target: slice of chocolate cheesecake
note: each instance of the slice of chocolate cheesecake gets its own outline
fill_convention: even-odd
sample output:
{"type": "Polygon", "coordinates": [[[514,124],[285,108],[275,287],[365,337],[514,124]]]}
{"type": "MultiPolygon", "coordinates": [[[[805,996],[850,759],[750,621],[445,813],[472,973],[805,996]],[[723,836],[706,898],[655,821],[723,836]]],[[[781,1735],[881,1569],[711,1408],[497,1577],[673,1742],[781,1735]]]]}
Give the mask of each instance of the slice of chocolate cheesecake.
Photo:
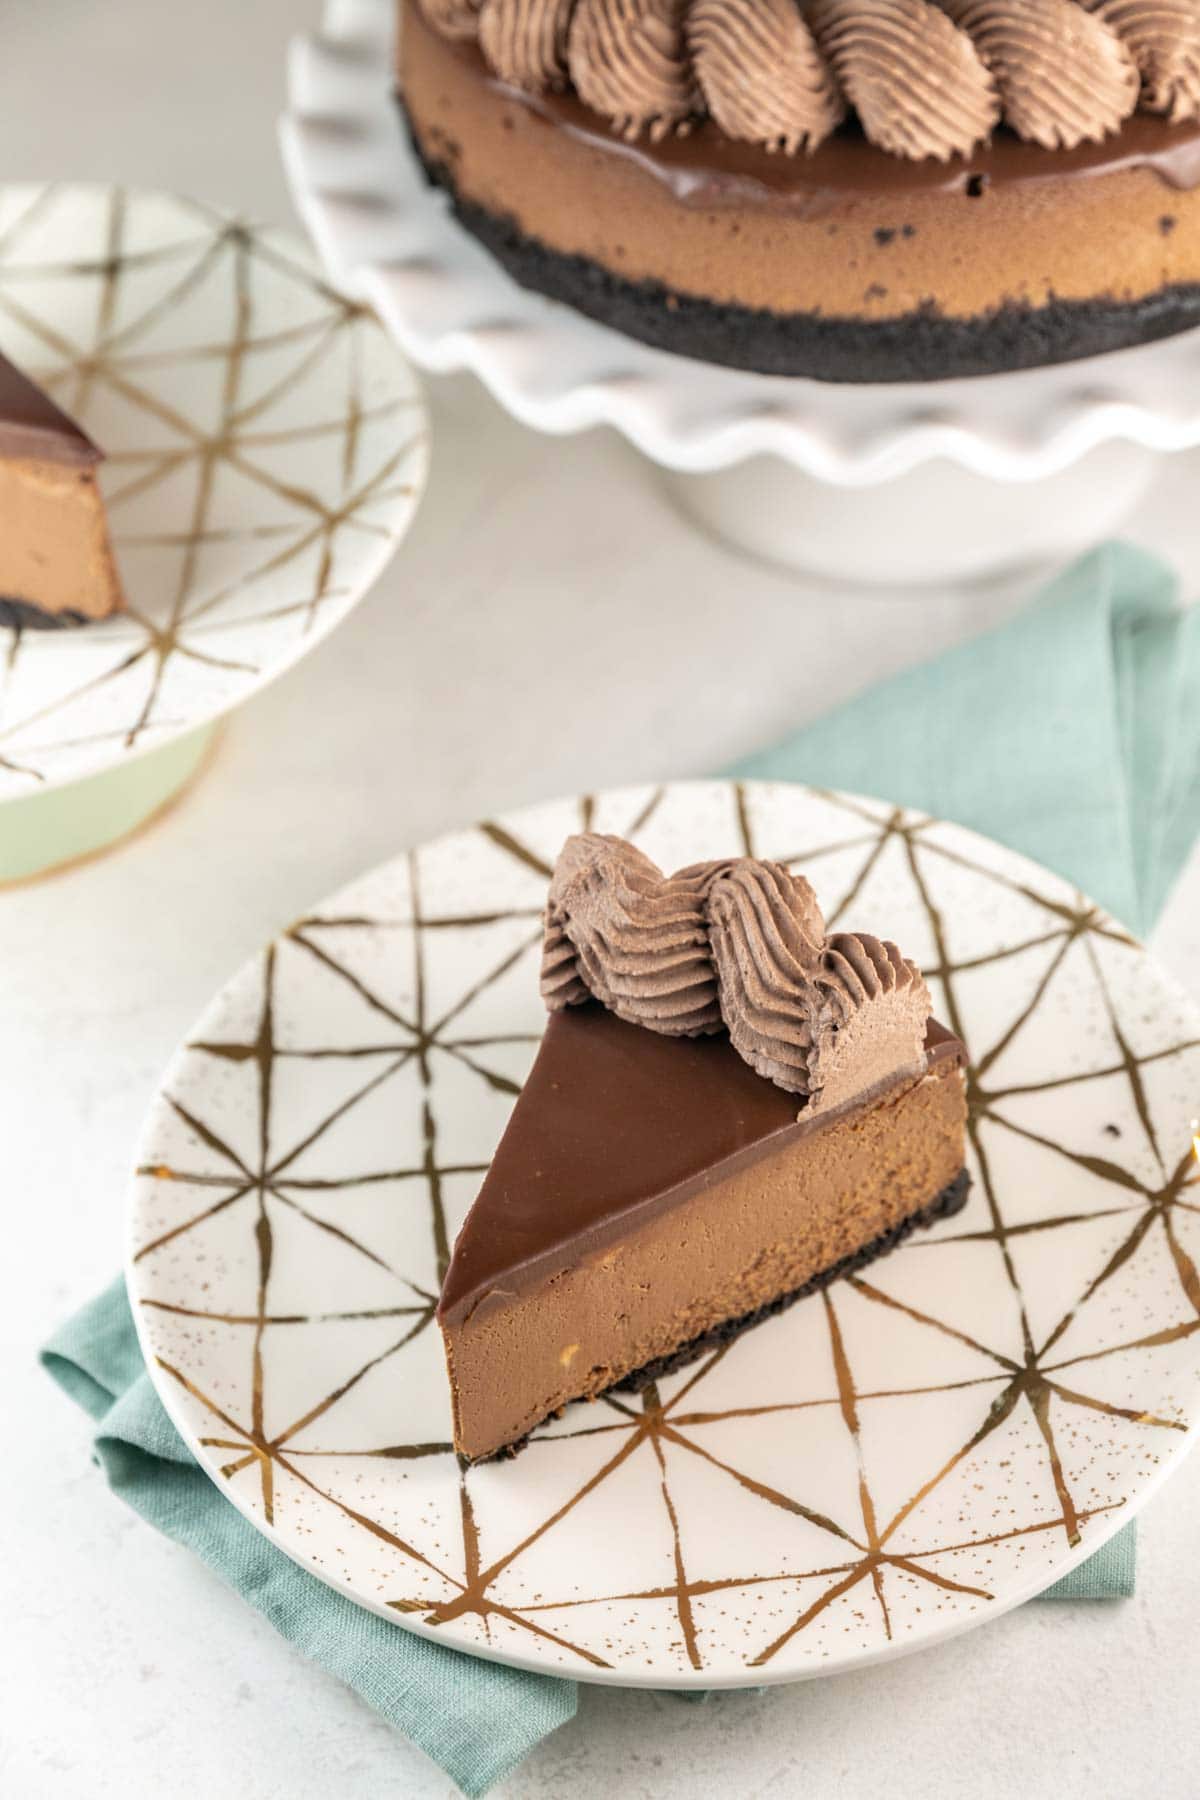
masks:
{"type": "Polygon", "coordinates": [[[828,937],[809,884],[778,865],[746,859],[695,866],[668,880],[630,845],[593,835],[568,840],[550,891],[542,985],[552,1015],[533,1069],[455,1248],[439,1304],[453,1403],[455,1447],[469,1461],[509,1451],[568,1402],[657,1377],[896,1244],[915,1226],[956,1211],[966,1200],[964,1046],[933,1020],[922,977],[890,943],[851,933],[828,937]]]}
{"type": "Polygon", "coordinates": [[[123,598],[96,473],[103,452],[42,390],[0,354],[0,624],[42,628],[99,620],[122,608],[123,598]]]}

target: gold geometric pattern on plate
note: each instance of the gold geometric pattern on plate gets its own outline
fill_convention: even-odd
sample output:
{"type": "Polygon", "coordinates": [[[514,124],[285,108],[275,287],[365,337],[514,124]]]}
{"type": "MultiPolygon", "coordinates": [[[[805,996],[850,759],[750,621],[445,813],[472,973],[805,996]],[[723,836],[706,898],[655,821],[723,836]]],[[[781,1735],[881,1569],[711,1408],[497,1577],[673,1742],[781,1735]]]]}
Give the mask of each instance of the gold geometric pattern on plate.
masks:
{"type": "Polygon", "coordinates": [[[428,427],[416,380],[373,315],[320,280],[307,249],[288,234],[258,228],[194,202],[152,192],[72,185],[0,187],[0,347],[84,425],[108,454],[100,476],[130,608],[112,620],[72,630],[33,631],[0,627],[0,801],[96,771],[217,717],[291,664],[331,630],[376,579],[409,524],[425,479],[428,427]]]}
{"type": "Polygon", "coordinates": [[[212,1478],[282,1549],[365,1604],[457,1646],[547,1671],[647,1685],[733,1685],[816,1675],[944,1637],[1023,1600],[1072,1567],[1128,1519],[1185,1450],[1200,1412],[1200,1181],[1189,1129],[1200,1095],[1200,1019],[1137,943],[1061,879],[964,830],[867,800],[772,784],[687,783],[554,803],[419,848],[297,922],[221,994],[171,1068],[147,1126],[133,1195],[130,1280],[144,1348],[163,1401],[212,1478]],[[924,965],[938,1012],[969,1043],[971,1196],[965,1212],[640,1395],[569,1408],[510,1463],[461,1470],[453,1454],[435,1300],[451,1246],[537,1045],[539,916],[550,866],[565,833],[583,826],[629,834],[665,867],[743,849],[808,872],[832,921],[890,933],[924,965]]]}

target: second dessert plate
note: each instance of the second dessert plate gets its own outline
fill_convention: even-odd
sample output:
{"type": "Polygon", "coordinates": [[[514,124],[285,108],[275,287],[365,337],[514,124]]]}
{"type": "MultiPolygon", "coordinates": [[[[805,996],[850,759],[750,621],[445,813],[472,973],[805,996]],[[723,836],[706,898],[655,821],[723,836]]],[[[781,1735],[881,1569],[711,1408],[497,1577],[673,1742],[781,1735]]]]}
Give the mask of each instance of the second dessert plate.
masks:
{"type": "Polygon", "coordinates": [[[619,1684],[708,1688],[814,1677],[931,1644],[1016,1606],[1073,1568],[1129,1520],[1181,1460],[1200,1421],[1200,1173],[1191,1133],[1200,1098],[1200,1014],[1125,931],[1059,878],[968,831],[871,801],[786,786],[719,782],[625,791],[545,805],[423,846],[374,872],[294,924],[217,997],[169,1068],[145,1129],[131,1200],[128,1281],[148,1366],[167,1410],[212,1481],[282,1552],[368,1608],[453,1647],[539,1671],[619,1684]],[[641,1395],[570,1407],[511,1462],[459,1468],[434,1307],[447,1257],[536,1049],[544,1018],[538,993],[540,918],[550,869],[564,836],[583,827],[629,836],[665,868],[746,851],[808,872],[832,925],[892,933],[925,966],[937,1014],[961,1032],[971,1053],[971,1194],[966,1211],[641,1395]]]}
{"type": "Polygon", "coordinates": [[[344,618],[382,572],[414,516],[428,465],[428,423],[416,377],[372,313],[329,287],[296,239],[169,194],[80,184],[0,186],[0,347],[82,423],[107,454],[100,475],[129,610],[78,629],[32,631],[0,626],[0,881],[93,849],[135,823],[194,769],[218,719],[301,658],[344,618]]]}

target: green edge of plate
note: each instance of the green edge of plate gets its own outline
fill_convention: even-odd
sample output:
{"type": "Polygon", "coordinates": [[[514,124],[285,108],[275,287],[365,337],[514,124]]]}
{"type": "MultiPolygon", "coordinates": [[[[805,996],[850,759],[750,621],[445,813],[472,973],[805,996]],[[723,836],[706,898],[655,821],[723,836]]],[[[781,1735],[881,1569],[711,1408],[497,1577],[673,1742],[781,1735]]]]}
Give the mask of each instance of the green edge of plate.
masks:
{"type": "Polygon", "coordinates": [[[0,884],[27,879],[100,852],[132,832],[158,811],[195,775],[218,728],[212,722],[178,737],[162,747],[66,785],[33,792],[0,805],[0,884]]]}

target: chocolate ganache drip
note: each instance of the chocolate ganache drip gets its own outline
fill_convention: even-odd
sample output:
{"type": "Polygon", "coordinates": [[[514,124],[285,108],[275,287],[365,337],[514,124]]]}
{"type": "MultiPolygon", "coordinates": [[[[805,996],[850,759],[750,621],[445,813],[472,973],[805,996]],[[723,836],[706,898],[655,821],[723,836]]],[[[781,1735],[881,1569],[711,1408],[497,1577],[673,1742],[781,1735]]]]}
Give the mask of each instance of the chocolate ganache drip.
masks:
{"type": "Polygon", "coordinates": [[[747,857],[693,865],[669,877],[635,847],[616,837],[585,833],[568,839],[554,871],[546,914],[541,992],[550,1011],[594,999],[629,1022],[666,1035],[695,1036],[727,1030],[735,1050],[761,1075],[802,1098],[810,1112],[837,1106],[897,1079],[923,1072],[930,997],[919,971],[890,943],[863,934],[828,935],[812,886],[777,863],[747,857]]]}
{"type": "Polygon", "coordinates": [[[969,155],[1001,122],[1020,138],[1047,148],[1070,148],[1114,134],[1137,106],[1178,123],[1200,118],[1200,0],[418,0],[433,27],[450,38],[477,38],[483,57],[498,80],[533,93],[572,84],[581,100],[628,138],[685,130],[707,115],[725,135],[793,155],[814,150],[853,108],[868,140],[889,154],[915,161],[969,155]]]}

